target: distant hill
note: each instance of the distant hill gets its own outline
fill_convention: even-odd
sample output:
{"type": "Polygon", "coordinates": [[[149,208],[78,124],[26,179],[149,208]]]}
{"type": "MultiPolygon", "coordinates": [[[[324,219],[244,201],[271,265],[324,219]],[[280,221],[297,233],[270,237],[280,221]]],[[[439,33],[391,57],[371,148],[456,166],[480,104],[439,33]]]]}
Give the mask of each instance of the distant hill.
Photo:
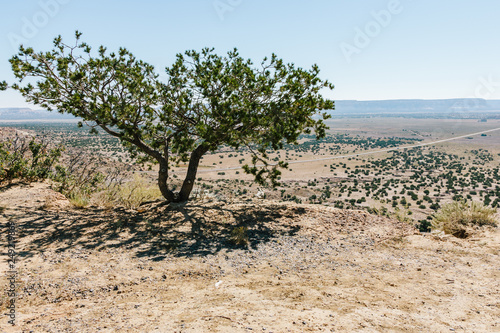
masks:
{"type": "Polygon", "coordinates": [[[400,115],[413,116],[417,115],[450,118],[488,117],[492,114],[500,114],[500,100],[490,100],[469,98],[467,99],[455,99],[421,100],[417,99],[397,100],[363,101],[349,100],[341,100],[335,101],[336,109],[331,114],[335,116],[360,115],[400,115]]]}
{"type": "Polygon", "coordinates": [[[62,114],[58,112],[53,111],[41,110],[33,110],[29,108],[0,108],[0,122],[5,121],[76,121],[77,118],[71,115],[67,114],[62,114]]]}
{"type": "MultiPolygon", "coordinates": [[[[416,99],[394,100],[361,101],[353,100],[335,100],[335,110],[330,112],[332,116],[353,116],[357,117],[372,116],[396,116],[452,118],[500,118],[500,100],[490,100],[469,98],[467,99],[452,99],[422,100],[416,99]]],[[[43,110],[33,110],[29,108],[0,108],[0,122],[5,121],[75,121],[78,119],[71,115],[43,110]]]]}

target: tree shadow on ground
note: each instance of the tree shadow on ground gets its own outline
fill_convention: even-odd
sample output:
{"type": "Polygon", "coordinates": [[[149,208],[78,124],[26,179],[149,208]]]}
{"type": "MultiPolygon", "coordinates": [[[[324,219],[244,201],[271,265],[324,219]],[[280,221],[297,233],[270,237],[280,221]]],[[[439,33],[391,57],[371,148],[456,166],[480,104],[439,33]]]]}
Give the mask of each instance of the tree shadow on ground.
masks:
{"type": "Polygon", "coordinates": [[[248,248],[255,248],[261,243],[267,242],[278,235],[293,235],[301,229],[291,220],[300,220],[302,215],[306,212],[304,208],[278,204],[258,205],[245,204],[237,205],[226,205],[222,203],[208,204],[194,202],[185,204],[170,204],[154,203],[135,211],[118,208],[112,210],[90,209],[55,212],[40,210],[27,211],[20,215],[10,217],[16,224],[18,241],[22,246],[21,256],[28,257],[47,250],[64,251],[79,248],[91,250],[113,249],[122,249],[132,252],[138,257],[148,257],[154,260],[162,260],[167,254],[182,257],[201,256],[215,254],[223,249],[230,251],[242,247],[236,245],[232,232],[235,228],[244,227],[248,248]]]}

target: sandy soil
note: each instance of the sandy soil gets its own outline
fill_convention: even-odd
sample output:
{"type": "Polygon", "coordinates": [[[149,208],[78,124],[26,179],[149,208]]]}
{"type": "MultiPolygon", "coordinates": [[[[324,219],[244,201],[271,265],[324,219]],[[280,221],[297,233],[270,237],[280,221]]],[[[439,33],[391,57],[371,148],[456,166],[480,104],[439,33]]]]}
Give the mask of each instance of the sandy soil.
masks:
{"type": "Polygon", "coordinates": [[[105,210],[95,207],[75,211],[64,197],[52,191],[47,184],[14,185],[0,191],[1,255],[1,284],[0,308],[4,314],[6,303],[6,224],[9,219],[16,224],[18,247],[17,325],[12,328],[4,317],[0,319],[0,332],[339,332],[500,332],[500,233],[498,229],[481,230],[466,240],[442,235],[420,234],[409,225],[358,211],[349,211],[314,205],[300,205],[258,201],[250,203],[196,202],[183,205],[147,204],[138,211],[121,209],[105,210]],[[242,242],[248,240],[248,247],[234,245],[238,235],[242,242]],[[239,225],[248,230],[237,235],[232,231],[239,225]]]}

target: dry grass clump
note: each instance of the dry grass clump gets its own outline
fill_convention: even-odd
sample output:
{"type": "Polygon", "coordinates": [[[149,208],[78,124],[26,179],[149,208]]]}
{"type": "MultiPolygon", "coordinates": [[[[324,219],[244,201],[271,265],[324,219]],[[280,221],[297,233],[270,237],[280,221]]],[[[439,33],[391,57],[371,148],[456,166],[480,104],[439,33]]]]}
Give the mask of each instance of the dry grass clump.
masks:
{"type": "Polygon", "coordinates": [[[246,226],[239,226],[241,227],[236,227],[231,231],[230,240],[231,243],[237,246],[246,246],[249,244],[249,240],[248,229],[246,226]]]}
{"type": "Polygon", "coordinates": [[[142,203],[163,198],[157,185],[153,184],[143,177],[136,174],[131,181],[126,182],[122,184],[116,184],[97,194],[93,198],[94,203],[100,206],[110,208],[120,204],[128,209],[138,209],[142,203]]]}
{"type": "Polygon", "coordinates": [[[410,210],[401,210],[398,208],[396,208],[394,215],[394,216],[398,221],[410,224],[414,224],[414,220],[408,216],[410,215],[410,210]]]}
{"type": "Polygon", "coordinates": [[[149,182],[144,178],[139,175],[134,175],[134,179],[131,181],[121,185],[119,191],[117,191],[117,200],[127,208],[133,209],[137,209],[143,202],[150,201],[162,198],[162,196],[158,186],[149,182]]]}
{"type": "Polygon", "coordinates": [[[91,198],[90,194],[83,191],[75,190],[70,193],[67,196],[68,199],[74,207],[79,208],[81,209],[86,207],[90,204],[91,200],[91,198]]]}
{"type": "Polygon", "coordinates": [[[496,226],[495,214],[497,210],[486,206],[482,203],[473,201],[470,203],[463,201],[456,201],[445,205],[437,212],[432,221],[432,228],[436,230],[441,230],[448,234],[461,238],[467,237],[467,227],[482,226],[487,225],[496,226]]]}

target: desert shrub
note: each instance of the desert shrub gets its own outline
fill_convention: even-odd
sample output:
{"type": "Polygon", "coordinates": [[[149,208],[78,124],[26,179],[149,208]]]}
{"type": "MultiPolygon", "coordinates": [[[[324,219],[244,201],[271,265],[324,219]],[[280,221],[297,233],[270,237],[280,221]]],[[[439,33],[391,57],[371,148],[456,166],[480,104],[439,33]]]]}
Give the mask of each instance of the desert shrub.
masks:
{"type": "Polygon", "coordinates": [[[432,225],[430,220],[426,219],[422,219],[418,221],[418,223],[414,226],[419,229],[420,232],[430,232],[432,228],[432,225]]]}
{"type": "Polygon", "coordinates": [[[54,189],[64,194],[76,207],[84,207],[90,204],[94,204],[103,207],[110,208],[116,205],[118,193],[124,180],[129,174],[123,165],[116,165],[110,166],[105,162],[103,157],[90,156],[88,151],[80,150],[67,155],[64,165],[60,165],[56,166],[53,179],[57,182],[54,189]]]}
{"type": "Polygon", "coordinates": [[[67,161],[64,166],[62,165],[56,166],[53,179],[58,182],[57,190],[67,196],[82,194],[90,197],[91,194],[97,191],[105,184],[106,177],[102,172],[98,171],[102,164],[101,159],[91,158],[87,152],[82,150],[67,156],[67,161]]]}
{"type": "Polygon", "coordinates": [[[50,178],[54,175],[56,165],[64,149],[62,146],[50,147],[48,143],[42,142],[33,138],[29,140],[22,137],[17,137],[0,143],[0,181],[5,181],[12,182],[12,180],[17,179],[30,182],[50,178]]]}
{"type": "MultiPolygon", "coordinates": [[[[96,192],[100,190],[104,183],[105,176],[101,173],[97,171],[97,167],[72,169],[64,166],[56,166],[56,171],[52,179],[56,181],[55,189],[66,196],[75,207],[79,208],[83,208],[89,205],[91,202],[92,195],[96,192]]],[[[98,164],[93,162],[91,163],[98,164]]]]}
{"type": "Polygon", "coordinates": [[[87,206],[93,202],[97,193],[101,195],[97,201],[104,202],[113,205],[117,202],[122,202],[128,207],[135,207],[137,202],[144,198],[157,197],[158,190],[147,189],[143,186],[139,186],[133,182],[122,188],[123,179],[127,174],[122,167],[103,167],[104,163],[102,158],[91,156],[87,150],[78,150],[62,155],[64,150],[63,146],[53,146],[34,138],[29,139],[18,136],[0,143],[0,183],[6,181],[11,182],[15,179],[30,182],[46,179],[54,180],[53,189],[65,195],[75,207],[82,208],[87,206]],[[148,191],[155,194],[147,194],[148,191]]]}
{"type": "Polygon", "coordinates": [[[495,215],[496,209],[487,207],[480,202],[474,201],[468,203],[464,201],[455,201],[443,206],[434,216],[431,223],[433,230],[442,230],[447,234],[451,234],[460,237],[467,237],[466,227],[489,225],[496,225],[495,215]]]}

